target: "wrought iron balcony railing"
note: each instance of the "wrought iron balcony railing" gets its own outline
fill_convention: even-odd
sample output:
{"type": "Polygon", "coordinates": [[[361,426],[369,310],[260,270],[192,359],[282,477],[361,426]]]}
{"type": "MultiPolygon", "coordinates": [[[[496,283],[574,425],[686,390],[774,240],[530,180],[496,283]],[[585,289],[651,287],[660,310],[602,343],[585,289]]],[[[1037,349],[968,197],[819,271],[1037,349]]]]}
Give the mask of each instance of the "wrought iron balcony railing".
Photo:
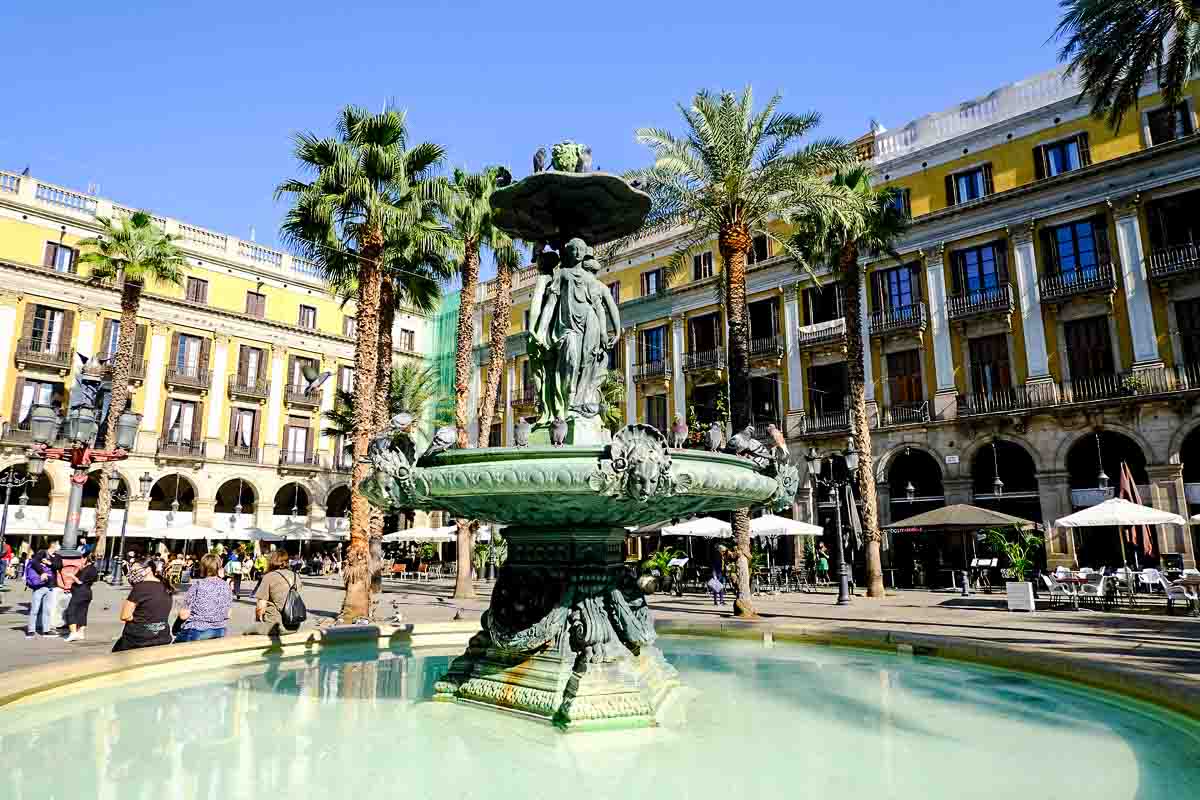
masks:
{"type": "Polygon", "coordinates": [[[779,333],[769,336],[751,339],[749,352],[750,358],[782,358],[786,353],[786,344],[785,337],[779,333]]]}
{"type": "Polygon", "coordinates": [[[880,427],[930,422],[930,411],[928,401],[906,403],[898,403],[880,408],[880,427]]]}
{"type": "Polygon", "coordinates": [[[182,365],[174,364],[167,367],[165,381],[168,386],[194,389],[207,390],[211,384],[211,372],[196,365],[182,365]]]}
{"type": "Polygon", "coordinates": [[[322,394],[321,390],[310,391],[306,392],[304,385],[288,385],[286,392],[286,400],[289,406],[312,408],[317,408],[321,405],[322,394]]]}
{"type": "Polygon", "coordinates": [[[228,378],[228,390],[231,397],[239,397],[264,400],[269,399],[270,389],[270,381],[233,375],[228,378]]]}
{"type": "Polygon", "coordinates": [[[173,439],[168,438],[159,440],[155,455],[161,458],[191,460],[203,460],[206,456],[205,442],[182,439],[173,439]]]}
{"type": "Polygon", "coordinates": [[[1108,294],[1115,291],[1116,282],[1114,266],[1111,263],[1050,275],[1039,276],[1039,290],[1043,302],[1054,303],[1063,302],[1075,297],[1097,294],[1108,294]]]}
{"type": "Polygon", "coordinates": [[[1011,284],[1005,284],[998,287],[968,291],[948,296],[947,301],[948,316],[951,321],[980,317],[1011,314],[1015,306],[1011,284]]]}
{"type": "Polygon", "coordinates": [[[232,444],[227,444],[225,448],[225,460],[245,463],[258,464],[262,463],[262,448],[232,444]]]}
{"type": "Polygon", "coordinates": [[[1151,279],[1160,280],[1166,280],[1200,273],[1200,244],[1191,243],[1186,244],[1155,248],[1151,251],[1149,261],[1149,275],[1151,279]]]}
{"type": "Polygon", "coordinates": [[[870,314],[870,335],[877,336],[916,330],[920,331],[925,329],[927,325],[927,309],[924,301],[907,305],[891,307],[875,311],[870,314]]]}
{"type": "Polygon", "coordinates": [[[806,350],[828,348],[844,348],[846,344],[846,321],[843,316],[835,319],[799,327],[797,343],[799,348],[806,350]]]}
{"type": "Polygon", "coordinates": [[[668,355],[664,354],[661,358],[639,362],[634,366],[634,381],[640,381],[668,378],[671,373],[671,363],[668,355]]]}
{"type": "Polygon", "coordinates": [[[18,367],[33,366],[40,366],[69,371],[71,367],[72,351],[68,343],[62,342],[53,342],[37,337],[29,339],[22,339],[18,341],[15,351],[15,360],[18,367]]]}
{"type": "Polygon", "coordinates": [[[711,349],[709,350],[692,351],[684,354],[683,367],[684,371],[714,370],[724,368],[726,364],[724,349],[711,349]]]}
{"type": "Polygon", "coordinates": [[[318,454],[305,451],[296,451],[284,450],[280,452],[279,462],[280,466],[295,468],[316,469],[320,469],[320,463],[318,454]]]}

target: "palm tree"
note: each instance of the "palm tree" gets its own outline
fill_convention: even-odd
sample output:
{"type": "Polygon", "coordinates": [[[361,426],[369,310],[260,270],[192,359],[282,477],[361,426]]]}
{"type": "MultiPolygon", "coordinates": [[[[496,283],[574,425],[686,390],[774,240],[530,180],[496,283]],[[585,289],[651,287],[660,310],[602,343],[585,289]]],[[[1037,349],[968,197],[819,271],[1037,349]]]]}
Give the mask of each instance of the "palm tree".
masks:
{"type": "Polygon", "coordinates": [[[847,342],[847,370],[852,443],[859,455],[858,488],[863,508],[862,521],[867,541],[866,557],[869,597],[882,598],[884,594],[880,548],[881,540],[872,459],[871,437],[865,397],[864,341],[860,288],[865,277],[864,267],[859,261],[859,253],[887,252],[898,259],[892,244],[909,223],[895,202],[893,189],[874,189],[870,182],[870,168],[866,165],[859,165],[834,175],[831,184],[861,197],[863,214],[853,217],[845,216],[835,219],[818,215],[803,215],[792,220],[797,225],[791,244],[805,254],[806,260],[821,261],[831,265],[841,280],[845,305],[844,314],[847,342]]]}
{"type": "MultiPolygon", "coordinates": [[[[502,167],[491,167],[480,173],[468,173],[456,168],[451,182],[453,201],[447,208],[447,217],[455,238],[461,284],[455,363],[455,422],[458,432],[458,448],[470,447],[468,434],[469,390],[474,364],[474,339],[473,314],[478,290],[481,255],[486,249],[500,255],[512,247],[511,239],[493,224],[490,196],[499,186],[498,179],[508,173],[502,167]]],[[[473,521],[459,520],[457,524],[457,561],[460,566],[453,596],[458,599],[475,597],[470,568],[473,536],[476,525],[473,521]]],[[[487,434],[481,427],[477,438],[484,441],[487,434]]],[[[503,365],[502,358],[496,369],[503,365]]]]}
{"type": "MultiPolygon", "coordinates": [[[[776,111],[781,98],[776,95],[756,113],[750,88],[740,93],[699,91],[689,107],[679,107],[687,130],[681,138],[663,129],[647,128],[637,130],[637,139],[655,151],[655,165],[630,173],[653,198],[649,229],[665,229],[686,222],[691,228],[668,262],[668,283],[678,280],[689,262],[688,256],[702,244],[715,238],[722,262],[722,283],[729,328],[729,379],[734,429],[749,424],[749,335],[746,299],[746,259],[755,235],[765,235],[799,258],[803,257],[787,240],[779,240],[768,228],[768,221],[794,211],[832,218],[843,216],[854,203],[822,177],[855,161],[851,148],[839,139],[818,140],[801,147],[800,140],[820,123],[818,113],[796,114],[776,111]]],[[[733,512],[737,557],[738,598],[734,611],[737,616],[757,617],[751,600],[749,564],[751,556],[748,508],[733,512]]]]}
{"type": "MultiPolygon", "coordinates": [[[[121,279],[121,315],[117,350],[112,365],[112,391],[105,433],[105,442],[116,442],[116,421],[130,401],[129,383],[134,355],[138,311],[142,294],[147,281],[175,285],[182,283],[185,258],[174,242],[178,239],[157,227],[148,212],[139,211],[121,219],[119,226],[107,218],[99,218],[102,234],[80,241],[80,248],[88,250],[80,256],[80,262],[92,265],[91,276],[95,280],[121,279]]],[[[105,553],[107,528],[112,499],[109,483],[113,462],[103,464],[96,509],[95,528],[97,556],[105,553]]]]}
{"type": "MultiPolygon", "coordinates": [[[[312,175],[312,181],[292,179],[279,184],[275,197],[290,197],[292,204],[281,227],[283,238],[296,250],[316,263],[335,291],[354,284],[358,339],[355,348],[355,388],[353,448],[362,454],[376,428],[375,399],[378,376],[380,309],[388,247],[423,219],[428,203],[444,201],[444,183],[432,175],[444,157],[444,149],[433,143],[420,143],[410,148],[405,113],[389,107],[377,114],[348,105],[340,112],[334,137],[322,137],[310,132],[295,134],[294,154],[302,170],[312,175]]],[[[371,511],[366,498],[356,492],[351,495],[350,545],[347,550],[345,575],[346,593],[339,618],[350,621],[368,617],[370,609],[369,531],[371,511]]],[[[355,461],[351,481],[356,485],[366,477],[367,463],[355,461]]]]}
{"type": "Polygon", "coordinates": [[[489,351],[490,359],[484,382],[479,414],[479,432],[477,446],[486,448],[494,416],[501,373],[504,368],[512,302],[512,279],[514,271],[521,266],[521,253],[510,243],[495,252],[496,269],[495,290],[491,312],[489,351]]]}
{"type": "Polygon", "coordinates": [[[1119,127],[1125,113],[1138,106],[1140,90],[1148,71],[1153,68],[1165,101],[1174,107],[1183,103],[1185,85],[1200,66],[1200,4],[1195,0],[1061,0],[1060,5],[1064,12],[1054,36],[1065,41],[1059,52],[1059,60],[1069,62],[1068,72],[1079,72],[1083,91],[1092,98],[1092,114],[1097,117],[1105,117],[1114,130],[1119,127]]]}
{"type": "Polygon", "coordinates": [[[616,370],[608,370],[605,375],[599,388],[601,403],[601,420],[604,427],[614,434],[625,424],[623,409],[625,402],[625,383],[623,374],[616,370]]]}
{"type": "MultiPolygon", "coordinates": [[[[444,398],[440,388],[439,377],[435,369],[406,360],[392,370],[385,384],[387,391],[387,413],[389,418],[401,412],[412,413],[429,435],[435,427],[450,422],[450,415],[439,416],[439,405],[444,398]]],[[[333,406],[323,414],[326,424],[322,432],[324,436],[352,439],[354,431],[356,393],[345,389],[337,389],[333,406]]]]}

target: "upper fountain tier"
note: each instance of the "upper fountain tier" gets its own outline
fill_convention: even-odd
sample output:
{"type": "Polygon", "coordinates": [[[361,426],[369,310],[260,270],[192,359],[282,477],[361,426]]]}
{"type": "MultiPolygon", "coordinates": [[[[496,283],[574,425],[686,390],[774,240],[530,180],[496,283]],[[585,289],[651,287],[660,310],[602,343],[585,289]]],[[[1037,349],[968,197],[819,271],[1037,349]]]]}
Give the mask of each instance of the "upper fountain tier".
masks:
{"type": "Polygon", "coordinates": [[[618,176],[599,172],[581,173],[551,170],[535,173],[511,185],[496,190],[491,197],[495,225],[512,236],[528,241],[559,243],[577,236],[593,246],[631,234],[640,228],[650,209],[650,197],[618,176]]]}

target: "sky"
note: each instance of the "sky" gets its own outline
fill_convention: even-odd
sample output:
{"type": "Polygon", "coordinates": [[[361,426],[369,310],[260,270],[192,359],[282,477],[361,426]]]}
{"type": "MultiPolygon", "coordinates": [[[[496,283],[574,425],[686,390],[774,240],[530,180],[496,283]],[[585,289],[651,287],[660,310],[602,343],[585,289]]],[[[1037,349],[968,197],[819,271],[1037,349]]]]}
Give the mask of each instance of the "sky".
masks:
{"type": "Polygon", "coordinates": [[[53,3],[0,3],[7,69],[0,79],[0,167],[82,190],[97,184],[99,195],[226,233],[275,245],[284,206],[272,199],[275,185],[297,174],[290,137],[299,130],[331,133],[337,110],[347,103],[379,108],[389,101],[407,110],[412,137],[446,146],[449,168],[503,164],[522,177],[537,147],[570,138],[592,146],[595,168],[618,172],[646,163],[649,151],[633,139],[638,126],[682,127],[677,107],[700,88],[737,89],[751,85],[760,103],[779,91],[784,109],[822,113],[821,136],[858,137],[873,118],[890,128],[1055,66],[1056,0],[1008,0],[1004,3],[860,0],[854,3],[606,0],[594,3],[490,2],[407,3],[228,0],[109,3],[58,0],[53,3]]]}

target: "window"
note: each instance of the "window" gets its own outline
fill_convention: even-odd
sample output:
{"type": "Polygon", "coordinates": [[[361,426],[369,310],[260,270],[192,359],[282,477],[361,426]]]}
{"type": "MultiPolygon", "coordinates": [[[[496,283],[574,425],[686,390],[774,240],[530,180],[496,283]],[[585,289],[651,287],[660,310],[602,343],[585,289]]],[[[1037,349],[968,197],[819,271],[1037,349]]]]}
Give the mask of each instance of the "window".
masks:
{"type": "Polygon", "coordinates": [[[201,337],[187,334],[177,334],[177,348],[174,366],[178,372],[194,376],[198,373],[202,341],[201,337]]]}
{"type": "Polygon", "coordinates": [[[755,340],[773,337],[779,332],[779,303],[772,298],[749,303],[747,307],[749,320],[750,338],[755,340]]]}
{"type": "Polygon", "coordinates": [[[904,219],[911,219],[911,190],[908,188],[892,187],[888,199],[888,204],[900,214],[904,219]]]}
{"type": "Polygon", "coordinates": [[[652,363],[664,361],[666,357],[666,349],[665,345],[666,335],[666,326],[645,330],[641,332],[641,349],[643,363],[652,363]]]}
{"type": "Polygon", "coordinates": [[[1004,242],[996,242],[953,252],[951,257],[953,272],[954,293],[978,296],[997,290],[1008,282],[1006,258],[1006,246],[1004,242]]]}
{"type": "Polygon", "coordinates": [[[523,326],[522,330],[529,331],[531,328],[531,313],[529,309],[525,309],[523,312],[523,326]]]}
{"type": "Polygon", "coordinates": [[[255,438],[256,420],[256,410],[241,408],[233,408],[231,415],[231,437],[228,445],[233,448],[235,453],[248,454],[253,446],[255,438]]]}
{"type": "Polygon", "coordinates": [[[256,384],[262,376],[265,352],[261,349],[242,345],[239,350],[238,376],[244,385],[251,386],[256,384]]]}
{"type": "Polygon", "coordinates": [[[647,396],[644,401],[645,403],[645,417],[646,424],[650,425],[661,431],[667,430],[667,399],[666,395],[647,396]]]}
{"type": "MultiPolygon", "coordinates": [[[[357,322],[356,317],[348,316],[343,316],[343,337],[356,338],[357,332],[357,322]]],[[[303,321],[303,306],[301,312],[301,325],[308,327],[313,327],[306,325],[303,321]]],[[[314,318],[313,326],[315,326],[315,311],[314,318]]]]}
{"type": "Polygon", "coordinates": [[[895,316],[907,312],[913,312],[920,300],[920,283],[915,274],[916,270],[915,265],[910,264],[872,273],[872,282],[873,292],[878,302],[878,309],[890,312],[895,316]]]}
{"type": "Polygon", "coordinates": [[[1151,251],[1167,248],[1173,248],[1190,245],[1194,246],[1179,255],[1186,258],[1193,256],[1195,244],[1200,243],[1200,214],[1196,214],[1200,201],[1200,192],[1193,191],[1154,200],[1145,206],[1149,227],[1151,251]]]}
{"type": "Polygon", "coordinates": [[[166,437],[167,441],[174,444],[185,443],[192,443],[195,439],[195,427],[199,420],[197,413],[197,404],[192,401],[186,401],[171,399],[168,405],[168,412],[166,437]]]}
{"type": "Polygon", "coordinates": [[[844,412],[847,408],[848,388],[848,369],[846,361],[824,365],[815,365],[809,368],[807,375],[809,390],[809,404],[814,413],[820,415],[844,412]]]}
{"type": "Polygon", "coordinates": [[[208,281],[192,277],[188,277],[186,281],[186,300],[190,303],[207,304],[208,281]]]}
{"type": "Polygon", "coordinates": [[[401,350],[408,352],[415,352],[415,331],[408,329],[400,329],[399,346],[401,350]]]}
{"type": "Polygon", "coordinates": [[[502,443],[502,426],[497,423],[491,426],[488,438],[488,446],[494,448],[500,447],[502,443]]]}
{"type": "Polygon", "coordinates": [[[1063,140],[1034,147],[1035,178],[1040,180],[1087,166],[1091,163],[1087,132],[1084,132],[1063,140]]]}
{"type": "MultiPolygon", "coordinates": [[[[1114,370],[1114,361],[1111,347],[1112,343],[1108,316],[1098,316],[1084,319],[1065,322],[1063,326],[1066,352],[1070,379],[1073,383],[1090,378],[1113,375],[1114,370]]],[[[1075,385],[1075,389],[1085,388],[1075,385]]]]}
{"type": "Polygon", "coordinates": [[[913,350],[889,353],[887,357],[888,383],[890,391],[890,401],[892,405],[906,405],[923,402],[920,363],[920,350],[913,350]]]}
{"type": "Polygon", "coordinates": [[[662,292],[665,288],[665,269],[659,268],[641,274],[641,296],[648,296],[662,292]]]}
{"type": "Polygon", "coordinates": [[[18,379],[19,390],[13,416],[18,427],[24,430],[28,430],[32,408],[36,405],[50,405],[61,409],[65,394],[63,384],[50,382],[25,379],[18,379]]]}
{"type": "Polygon", "coordinates": [[[246,296],[246,314],[258,318],[265,318],[266,295],[260,293],[247,291],[246,296]]]}
{"type": "Polygon", "coordinates": [[[45,247],[43,265],[57,272],[68,273],[74,273],[76,269],[77,251],[63,244],[54,242],[47,242],[45,247]]]}
{"type": "Polygon", "coordinates": [[[338,381],[338,385],[341,390],[351,393],[354,391],[354,368],[350,366],[339,366],[338,381]]]}
{"type": "Polygon", "coordinates": [[[59,352],[62,347],[62,338],[65,320],[65,312],[59,309],[38,305],[34,311],[31,342],[31,349],[37,352],[59,352]]]}
{"type": "Polygon", "coordinates": [[[315,307],[304,305],[299,306],[298,326],[307,329],[316,329],[317,311],[315,307]]]}
{"type": "Polygon", "coordinates": [[[353,466],[353,457],[349,442],[345,436],[337,436],[335,440],[335,468],[345,470],[350,470],[353,466]]]}
{"type": "Polygon", "coordinates": [[[1185,364],[1190,365],[1200,364],[1200,299],[1190,299],[1175,303],[1176,316],[1185,364]]]}
{"type": "Polygon", "coordinates": [[[974,394],[991,397],[1009,391],[1012,387],[1012,382],[1007,335],[1004,333],[969,339],[970,367],[974,394]]]}
{"type": "Polygon", "coordinates": [[[620,281],[615,281],[608,284],[608,288],[615,303],[620,303],[620,290],[621,286],[620,281]]]}
{"type": "Polygon", "coordinates": [[[119,348],[119,341],[121,321],[114,319],[108,319],[103,322],[102,345],[102,350],[99,354],[99,358],[114,358],[119,348]]]}
{"type": "Polygon", "coordinates": [[[1048,269],[1053,274],[1061,276],[1070,281],[1097,279],[1099,268],[1110,263],[1105,219],[1101,217],[1069,223],[1043,230],[1042,235],[1048,269]]]}
{"type": "Polygon", "coordinates": [[[689,351],[693,353],[707,352],[719,349],[721,345],[720,327],[720,318],[717,312],[706,314],[688,319],[688,331],[689,351]]]}
{"type": "Polygon", "coordinates": [[[841,283],[827,283],[822,286],[806,289],[804,293],[804,311],[807,325],[828,322],[844,317],[844,305],[841,283]]]}
{"type": "Polygon", "coordinates": [[[285,461],[292,463],[303,463],[307,460],[309,449],[310,440],[309,419],[302,417],[289,417],[285,430],[285,461]]]}
{"type": "Polygon", "coordinates": [[[693,256],[693,279],[697,281],[711,277],[713,273],[713,260],[711,251],[707,251],[693,256]]]}
{"type": "Polygon", "coordinates": [[[713,422],[722,419],[719,410],[723,388],[723,384],[708,384],[692,387],[689,396],[689,413],[694,411],[697,421],[701,426],[705,431],[713,422]]]}
{"type": "Polygon", "coordinates": [[[1146,119],[1149,147],[1169,142],[1182,137],[1190,135],[1194,132],[1190,110],[1185,105],[1174,107],[1166,106],[1147,112],[1146,119]]]}
{"type": "Polygon", "coordinates": [[[752,245],[750,250],[747,255],[747,264],[752,265],[769,259],[769,242],[766,234],[758,234],[752,237],[752,245]]]}
{"type": "Polygon", "coordinates": [[[946,176],[945,182],[947,205],[952,206],[981,198],[994,192],[991,164],[985,164],[971,169],[946,176]]]}

